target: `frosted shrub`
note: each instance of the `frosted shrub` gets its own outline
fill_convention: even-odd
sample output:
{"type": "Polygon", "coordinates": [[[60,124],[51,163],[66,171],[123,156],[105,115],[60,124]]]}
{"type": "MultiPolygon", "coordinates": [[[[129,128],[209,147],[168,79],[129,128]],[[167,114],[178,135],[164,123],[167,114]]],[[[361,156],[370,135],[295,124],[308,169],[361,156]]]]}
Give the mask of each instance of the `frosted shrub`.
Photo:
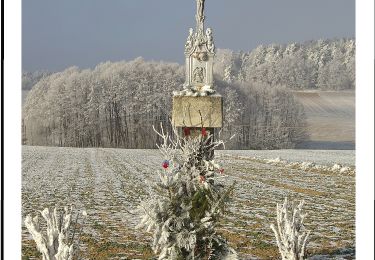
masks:
{"type": "Polygon", "coordinates": [[[297,207],[290,203],[286,197],[283,205],[277,204],[277,229],[272,223],[271,228],[275,235],[278,247],[283,260],[301,260],[305,259],[305,254],[306,246],[310,231],[305,231],[304,228],[303,222],[306,215],[302,213],[302,207],[305,201],[301,201],[297,207]]]}
{"type": "Polygon", "coordinates": [[[165,159],[161,166],[163,170],[159,171],[159,181],[149,185],[149,198],[142,202],[139,208],[141,213],[141,221],[137,228],[145,228],[148,232],[153,231],[152,249],[159,254],[159,259],[182,260],[193,259],[237,259],[237,255],[233,249],[229,247],[226,240],[216,233],[215,228],[223,213],[233,186],[225,189],[223,185],[217,182],[217,178],[222,178],[223,170],[212,158],[214,149],[224,143],[220,141],[213,143],[212,138],[203,127],[201,135],[194,138],[189,136],[189,132],[185,131],[185,138],[180,137],[175,129],[173,137],[163,133],[163,128],[158,135],[162,138],[162,142],[159,148],[165,159]]]}
{"type": "MultiPolygon", "coordinates": [[[[26,227],[31,234],[36,244],[38,251],[42,254],[43,260],[71,260],[76,252],[77,251],[74,243],[74,239],[76,231],[75,228],[70,235],[72,224],[72,207],[65,207],[63,213],[59,212],[55,206],[53,213],[47,208],[40,212],[46,223],[46,232],[41,231],[39,218],[37,215],[33,218],[29,215],[27,215],[24,222],[26,227]]],[[[83,210],[82,214],[84,219],[87,215],[83,210]]],[[[78,221],[78,214],[77,216],[75,225],[78,221]]],[[[82,231],[81,227],[80,233],[82,231]]]]}

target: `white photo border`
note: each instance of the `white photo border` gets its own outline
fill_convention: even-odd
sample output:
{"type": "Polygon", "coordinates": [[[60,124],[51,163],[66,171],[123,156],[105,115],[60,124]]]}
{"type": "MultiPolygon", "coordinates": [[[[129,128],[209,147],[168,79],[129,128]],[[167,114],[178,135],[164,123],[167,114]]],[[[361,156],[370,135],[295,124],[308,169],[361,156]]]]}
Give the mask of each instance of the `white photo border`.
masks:
{"type": "MultiPolygon", "coordinates": [[[[356,167],[357,171],[356,182],[356,259],[374,259],[374,206],[373,202],[374,198],[374,63],[375,59],[374,52],[374,1],[362,0],[356,0],[356,42],[357,46],[356,61],[356,76],[357,80],[356,85],[356,167]]],[[[21,208],[21,74],[22,70],[21,61],[21,0],[8,0],[5,5],[4,16],[4,49],[5,53],[4,62],[4,98],[4,123],[3,127],[4,141],[4,173],[4,181],[3,185],[4,195],[4,259],[16,259],[21,256],[21,225],[22,221],[21,208]]]]}

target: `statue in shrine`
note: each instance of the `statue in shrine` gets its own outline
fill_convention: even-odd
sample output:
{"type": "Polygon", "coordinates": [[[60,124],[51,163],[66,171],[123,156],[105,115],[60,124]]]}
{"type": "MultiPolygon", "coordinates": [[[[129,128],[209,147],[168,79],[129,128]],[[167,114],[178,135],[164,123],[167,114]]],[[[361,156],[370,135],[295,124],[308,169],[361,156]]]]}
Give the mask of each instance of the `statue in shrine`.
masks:
{"type": "Polygon", "coordinates": [[[204,16],[204,8],[205,0],[197,0],[197,14],[200,19],[202,19],[204,16]]]}
{"type": "Polygon", "coordinates": [[[200,67],[196,67],[193,72],[193,78],[196,83],[203,83],[204,81],[204,77],[205,79],[204,75],[205,71],[204,68],[200,67]]]}
{"type": "Polygon", "coordinates": [[[212,32],[211,28],[209,28],[206,30],[207,46],[208,51],[213,52],[215,51],[215,47],[213,39],[212,32]]]}
{"type": "Polygon", "coordinates": [[[187,41],[185,45],[185,51],[187,52],[191,50],[194,44],[194,37],[193,33],[194,31],[191,27],[189,30],[189,35],[187,39],[187,41]]]}
{"type": "Polygon", "coordinates": [[[204,14],[205,4],[205,0],[196,0],[197,8],[195,17],[197,25],[195,29],[190,28],[188,36],[185,43],[186,71],[185,76],[186,78],[182,91],[175,91],[173,95],[180,96],[207,96],[215,94],[217,92],[213,87],[214,83],[213,78],[213,62],[215,54],[215,46],[213,36],[213,32],[211,28],[205,28],[204,24],[205,18],[204,14]]]}

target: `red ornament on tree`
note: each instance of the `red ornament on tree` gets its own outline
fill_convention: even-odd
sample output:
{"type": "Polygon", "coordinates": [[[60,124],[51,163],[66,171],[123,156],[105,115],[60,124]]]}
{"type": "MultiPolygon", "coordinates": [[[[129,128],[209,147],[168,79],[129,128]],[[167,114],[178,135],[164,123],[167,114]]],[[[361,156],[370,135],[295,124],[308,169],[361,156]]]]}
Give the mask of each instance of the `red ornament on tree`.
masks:
{"type": "Polygon", "coordinates": [[[203,137],[207,136],[207,133],[206,128],[202,128],[202,132],[201,130],[202,136],[205,136],[203,137]]]}
{"type": "Polygon", "coordinates": [[[222,168],[220,169],[219,170],[220,174],[224,174],[224,169],[222,168]]]}
{"type": "Polygon", "coordinates": [[[201,175],[200,177],[200,181],[201,183],[205,182],[206,179],[205,176],[201,175]]]}
{"type": "Polygon", "coordinates": [[[169,167],[169,162],[170,161],[167,160],[163,161],[162,166],[165,170],[166,169],[169,167]]]}
{"type": "Polygon", "coordinates": [[[186,136],[190,136],[190,128],[186,127],[182,130],[184,131],[184,135],[186,136]]]}

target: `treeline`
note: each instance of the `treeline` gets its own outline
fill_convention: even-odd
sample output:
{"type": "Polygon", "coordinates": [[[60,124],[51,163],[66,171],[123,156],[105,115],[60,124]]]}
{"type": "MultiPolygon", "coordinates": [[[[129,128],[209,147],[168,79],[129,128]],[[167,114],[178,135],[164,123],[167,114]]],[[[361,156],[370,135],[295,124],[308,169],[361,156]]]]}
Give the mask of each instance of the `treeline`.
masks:
{"type": "MultiPolygon", "coordinates": [[[[355,89],[355,54],[356,48],[354,39],[344,39],[330,39],[306,42],[304,43],[294,43],[282,45],[274,44],[266,46],[261,45],[249,52],[236,52],[226,49],[218,49],[215,59],[214,70],[217,78],[223,80],[231,82],[236,81],[267,84],[271,86],[282,85],[295,90],[311,89],[330,90],[340,90],[355,89]]],[[[42,78],[50,75],[52,73],[47,71],[26,72],[22,72],[22,90],[29,90],[42,78]]]]}
{"type": "Polygon", "coordinates": [[[52,74],[51,72],[45,71],[39,71],[31,72],[23,71],[22,74],[22,90],[31,90],[31,89],[39,80],[52,74]]]}
{"type": "MultiPolygon", "coordinates": [[[[184,80],[184,67],[174,63],[152,62],[146,62],[141,58],[128,62],[104,63],[100,64],[93,69],[81,70],[76,67],[69,68],[62,72],[55,73],[41,79],[32,89],[28,95],[23,108],[23,129],[24,143],[30,145],[67,146],[82,147],[154,148],[158,137],[152,130],[152,125],[159,126],[161,122],[167,129],[171,129],[170,121],[172,102],[172,92],[181,88],[184,80]]],[[[222,138],[227,139],[235,133],[235,138],[227,144],[227,148],[246,149],[266,149],[291,148],[306,137],[303,107],[297,103],[293,96],[286,88],[258,83],[249,83],[227,82],[216,78],[216,86],[219,92],[224,96],[224,113],[225,117],[222,138]]]]}
{"type": "Polygon", "coordinates": [[[324,40],[312,41],[304,43],[295,43],[284,45],[278,45],[274,44],[266,46],[261,45],[249,52],[235,52],[231,50],[218,50],[216,57],[214,70],[219,78],[229,81],[236,81],[257,83],[261,83],[273,86],[278,85],[283,85],[295,90],[311,89],[330,90],[340,90],[355,89],[355,50],[356,48],[354,39],[341,39],[337,40],[324,40]]]}

